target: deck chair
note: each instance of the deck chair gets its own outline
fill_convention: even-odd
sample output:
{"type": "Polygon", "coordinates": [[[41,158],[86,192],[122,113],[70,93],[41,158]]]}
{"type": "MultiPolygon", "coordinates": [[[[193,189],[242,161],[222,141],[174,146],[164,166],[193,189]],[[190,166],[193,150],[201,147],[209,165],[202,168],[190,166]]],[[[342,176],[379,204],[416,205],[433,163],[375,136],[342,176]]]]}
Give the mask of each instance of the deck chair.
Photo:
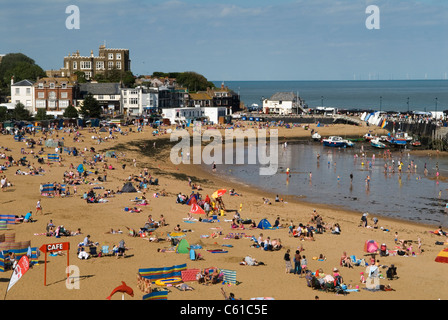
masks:
{"type": "Polygon", "coordinates": [[[110,252],[109,247],[109,246],[104,245],[103,247],[102,245],[101,251],[101,255],[104,256],[109,256],[114,255],[110,252]]]}
{"type": "Polygon", "coordinates": [[[351,255],[350,257],[353,264],[353,265],[357,266],[361,266],[362,262],[362,259],[357,259],[355,255],[351,255]]]}
{"type": "Polygon", "coordinates": [[[89,252],[90,256],[94,257],[98,257],[97,247],[95,246],[90,246],[89,248],[89,252]]]}
{"type": "Polygon", "coordinates": [[[232,284],[236,285],[237,284],[236,275],[237,272],[235,270],[231,270],[223,269],[221,271],[223,274],[223,284],[232,284]]]}

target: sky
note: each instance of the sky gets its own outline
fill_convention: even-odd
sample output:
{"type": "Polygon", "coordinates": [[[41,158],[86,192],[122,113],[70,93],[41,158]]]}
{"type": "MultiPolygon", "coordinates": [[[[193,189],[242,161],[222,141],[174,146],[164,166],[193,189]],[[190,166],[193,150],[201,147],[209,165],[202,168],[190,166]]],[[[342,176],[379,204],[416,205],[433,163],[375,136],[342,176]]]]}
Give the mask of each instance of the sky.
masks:
{"type": "Polygon", "coordinates": [[[156,71],[169,72],[196,71],[212,81],[253,80],[351,80],[448,79],[448,0],[255,0],[157,0],[0,0],[0,54],[20,52],[32,58],[45,70],[62,68],[64,57],[79,50],[81,55],[90,55],[91,49],[97,56],[99,45],[104,44],[110,48],[126,48],[130,50],[131,70],[136,75],[151,74],[156,71]],[[79,8],[79,29],[67,29],[67,21],[73,23],[73,11],[65,11],[70,4],[79,8]],[[372,5],[378,7],[378,16],[372,16],[372,11],[366,12],[366,8],[372,5]],[[378,29],[366,28],[366,20],[377,23],[378,29]]]}

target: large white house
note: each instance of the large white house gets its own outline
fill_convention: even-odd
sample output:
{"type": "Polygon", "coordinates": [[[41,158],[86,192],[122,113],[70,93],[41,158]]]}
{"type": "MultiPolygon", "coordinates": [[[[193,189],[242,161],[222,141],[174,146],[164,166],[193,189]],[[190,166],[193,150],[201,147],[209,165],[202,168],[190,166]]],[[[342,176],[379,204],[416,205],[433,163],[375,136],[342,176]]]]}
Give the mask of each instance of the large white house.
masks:
{"type": "Polygon", "coordinates": [[[14,106],[19,102],[24,105],[27,110],[31,113],[35,113],[34,107],[35,103],[34,94],[34,82],[29,80],[24,80],[14,83],[14,79],[11,77],[11,102],[14,106]]]}
{"type": "Polygon", "coordinates": [[[277,92],[268,99],[263,99],[263,112],[266,113],[277,114],[281,115],[300,114],[304,111],[304,101],[296,94],[292,92],[277,92]]]}
{"type": "Polygon", "coordinates": [[[225,107],[184,107],[182,108],[166,108],[162,109],[162,117],[165,119],[169,119],[172,124],[176,123],[181,124],[185,124],[196,120],[205,119],[214,124],[219,123],[220,118],[227,116],[228,109],[225,107]]]}
{"type": "Polygon", "coordinates": [[[146,113],[150,113],[151,110],[158,108],[158,88],[148,88],[143,86],[139,86],[134,88],[121,88],[121,108],[123,113],[129,116],[138,116],[143,115],[146,113]]]}

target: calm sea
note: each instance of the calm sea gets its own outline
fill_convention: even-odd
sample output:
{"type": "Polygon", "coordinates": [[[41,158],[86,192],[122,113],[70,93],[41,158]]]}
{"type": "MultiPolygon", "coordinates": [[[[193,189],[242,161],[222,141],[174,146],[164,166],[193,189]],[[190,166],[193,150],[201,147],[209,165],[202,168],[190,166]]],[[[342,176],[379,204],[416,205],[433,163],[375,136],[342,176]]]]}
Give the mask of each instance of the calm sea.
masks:
{"type": "MultiPolygon", "coordinates": [[[[311,141],[297,144],[290,144],[285,148],[279,145],[279,164],[277,174],[270,176],[263,176],[259,174],[259,165],[241,164],[220,164],[217,168],[217,173],[225,176],[230,181],[240,182],[271,193],[276,193],[281,197],[288,195],[294,196],[303,201],[314,203],[322,203],[361,212],[368,212],[373,216],[379,217],[384,216],[432,225],[442,225],[448,228],[448,215],[445,211],[445,206],[448,201],[448,185],[445,181],[435,179],[437,168],[442,176],[448,176],[448,159],[444,157],[411,156],[408,152],[392,151],[392,159],[383,159],[378,150],[371,147],[366,143],[356,143],[354,148],[341,149],[337,148],[325,147],[320,143],[311,141]],[[393,159],[395,163],[395,172],[384,173],[384,165],[391,166],[393,159]],[[407,169],[410,164],[417,166],[416,171],[407,173],[407,169]],[[401,175],[398,170],[398,160],[404,163],[401,175]],[[286,168],[290,168],[290,177],[286,173],[286,168]],[[370,176],[370,183],[366,183],[366,176],[370,176]],[[428,171],[428,176],[424,171],[425,165],[428,171]],[[366,158],[360,158],[364,151],[366,158]],[[353,173],[353,181],[349,178],[353,173]],[[365,148],[361,152],[361,145],[365,148]]],[[[260,199],[266,195],[261,192],[260,199]]],[[[247,162],[247,147],[246,149],[246,164],[247,162]]]]}
{"type": "MultiPolygon", "coordinates": [[[[277,92],[296,92],[305,102],[311,108],[322,105],[322,100],[324,106],[345,109],[368,109],[390,111],[396,111],[407,112],[409,103],[409,110],[422,111],[448,110],[448,80],[369,80],[364,81],[225,81],[224,85],[228,87],[240,95],[240,99],[247,106],[254,104],[262,105],[262,98],[268,98],[277,92]]],[[[214,81],[215,86],[221,86],[222,82],[214,81]]]]}

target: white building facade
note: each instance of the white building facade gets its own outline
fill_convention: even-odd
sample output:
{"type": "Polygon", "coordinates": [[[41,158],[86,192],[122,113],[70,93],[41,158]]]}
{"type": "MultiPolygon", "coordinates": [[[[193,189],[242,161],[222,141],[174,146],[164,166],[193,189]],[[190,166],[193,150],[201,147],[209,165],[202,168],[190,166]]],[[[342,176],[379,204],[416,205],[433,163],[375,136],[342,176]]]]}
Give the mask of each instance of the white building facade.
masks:
{"type": "Polygon", "coordinates": [[[304,102],[299,96],[292,92],[277,92],[268,99],[263,99],[263,113],[267,113],[283,115],[297,114],[301,114],[304,110],[304,102]]]}
{"type": "Polygon", "coordinates": [[[12,77],[11,82],[11,102],[14,106],[19,102],[24,105],[27,110],[31,113],[35,113],[35,107],[34,109],[35,104],[34,93],[34,82],[29,80],[24,80],[14,83],[14,79],[12,77]]]}

